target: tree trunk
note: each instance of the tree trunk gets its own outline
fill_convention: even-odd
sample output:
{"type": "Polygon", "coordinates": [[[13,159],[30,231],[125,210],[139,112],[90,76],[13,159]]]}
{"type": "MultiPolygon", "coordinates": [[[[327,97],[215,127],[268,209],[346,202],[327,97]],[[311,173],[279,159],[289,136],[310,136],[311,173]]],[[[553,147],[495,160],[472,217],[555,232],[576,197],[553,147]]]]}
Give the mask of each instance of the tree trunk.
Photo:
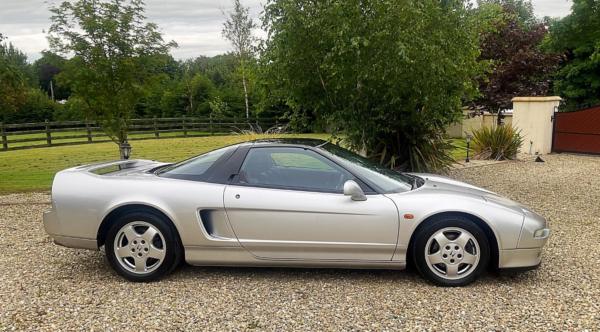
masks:
{"type": "Polygon", "coordinates": [[[242,75],[243,80],[243,84],[245,96],[246,113],[246,117],[249,118],[249,107],[248,96],[246,84],[245,78],[245,74],[242,75]]]}

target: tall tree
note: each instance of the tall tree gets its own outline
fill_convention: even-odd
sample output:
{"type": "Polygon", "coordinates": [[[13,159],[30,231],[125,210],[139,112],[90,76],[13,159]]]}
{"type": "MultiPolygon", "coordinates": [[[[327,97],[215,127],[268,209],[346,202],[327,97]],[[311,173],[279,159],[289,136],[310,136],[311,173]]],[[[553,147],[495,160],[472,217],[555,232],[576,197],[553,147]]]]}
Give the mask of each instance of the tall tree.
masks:
{"type": "Polygon", "coordinates": [[[492,4],[499,5],[503,8],[510,11],[514,12],[517,16],[520,22],[524,27],[529,28],[541,22],[535,15],[534,10],[534,6],[531,0],[477,0],[478,6],[481,7],[492,4]]]}
{"type": "Polygon", "coordinates": [[[55,77],[57,75],[62,71],[61,69],[64,65],[66,59],[52,52],[44,50],[41,58],[36,60],[33,65],[36,73],[40,88],[44,91],[54,100],[67,100],[70,95],[70,90],[68,87],[58,86],[55,77]]]}
{"type": "Polygon", "coordinates": [[[559,20],[550,20],[549,34],[542,46],[545,51],[566,52],[568,61],[564,63],[562,67],[555,77],[554,93],[566,99],[568,104],[597,103],[600,99],[600,15],[600,0],[573,0],[572,10],[571,14],[559,20]]]}
{"type": "Polygon", "coordinates": [[[53,51],[64,55],[72,53],[73,57],[65,62],[63,70],[57,77],[58,83],[70,87],[74,95],[85,102],[89,116],[99,122],[104,130],[113,141],[120,146],[127,138],[127,133],[136,103],[146,94],[147,88],[163,78],[169,77],[162,71],[167,62],[169,49],[178,45],[174,42],[165,42],[156,24],[146,22],[144,0],[112,0],[108,1],[92,0],[80,0],[73,3],[64,1],[60,6],[50,5],[52,25],[48,32],[48,40],[53,51]]]}
{"type": "MultiPolygon", "coordinates": [[[[8,115],[17,112],[24,107],[26,96],[25,98],[26,89],[24,85],[25,81],[22,75],[13,63],[0,56],[0,121],[8,121],[8,115]]],[[[1,33],[0,35],[0,42],[4,39],[1,33]]]]}
{"type": "MultiPolygon", "coordinates": [[[[509,108],[514,97],[523,96],[546,96],[552,76],[558,68],[560,63],[564,60],[564,54],[557,53],[545,54],[540,52],[537,47],[547,33],[545,24],[537,24],[526,30],[521,27],[518,18],[513,11],[504,9],[502,13],[502,19],[497,21],[492,30],[485,33],[481,42],[481,54],[478,61],[490,62],[492,66],[488,74],[479,78],[479,89],[483,96],[474,102],[474,106],[479,106],[494,114],[500,114],[500,109],[509,108]]],[[[498,123],[501,123],[502,116],[498,116],[498,123]]]]}
{"type": "Polygon", "coordinates": [[[38,88],[39,84],[38,85],[37,75],[35,74],[35,70],[32,64],[28,62],[28,56],[9,42],[8,44],[0,45],[0,57],[2,57],[13,64],[21,74],[23,76],[25,85],[29,88],[38,88]]]}
{"type": "Polygon", "coordinates": [[[263,26],[270,36],[261,46],[259,83],[271,86],[274,96],[285,101],[295,112],[294,123],[316,129],[330,128],[336,135],[344,131],[350,148],[366,151],[369,156],[393,168],[409,168],[415,171],[442,171],[452,159],[447,155],[447,145],[441,137],[447,126],[461,118],[462,98],[471,98],[477,93],[475,79],[481,72],[481,64],[476,61],[479,54],[478,36],[473,34],[464,1],[431,0],[409,1],[383,0],[269,0],[264,9],[263,26]]]}
{"type": "Polygon", "coordinates": [[[223,25],[222,36],[232,44],[233,52],[237,58],[241,66],[241,74],[245,97],[246,117],[249,118],[249,106],[247,80],[247,63],[253,54],[253,45],[258,40],[253,34],[252,30],[258,27],[249,15],[249,9],[242,6],[240,0],[232,0],[234,8],[227,12],[223,11],[226,20],[223,25]]]}

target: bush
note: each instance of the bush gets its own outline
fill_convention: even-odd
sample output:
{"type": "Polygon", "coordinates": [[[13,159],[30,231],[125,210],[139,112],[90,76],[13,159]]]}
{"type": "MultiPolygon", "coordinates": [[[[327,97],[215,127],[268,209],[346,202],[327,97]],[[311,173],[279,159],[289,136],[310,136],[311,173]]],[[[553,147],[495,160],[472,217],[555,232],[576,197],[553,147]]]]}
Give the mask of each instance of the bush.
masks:
{"type": "Polygon", "coordinates": [[[66,103],[62,105],[57,103],[54,113],[54,121],[82,121],[86,119],[85,106],[86,108],[85,102],[78,98],[71,96],[66,103]]]}
{"type": "Polygon", "coordinates": [[[426,129],[426,126],[422,126],[420,130],[426,132],[413,133],[402,135],[399,133],[392,133],[384,137],[379,137],[379,143],[370,151],[369,158],[395,170],[430,173],[445,173],[455,162],[451,155],[454,148],[444,137],[444,133],[439,132],[432,128],[426,129]],[[412,141],[410,137],[419,137],[412,141]]]}
{"type": "Polygon", "coordinates": [[[523,139],[520,135],[521,131],[516,128],[511,124],[505,124],[505,125],[489,127],[484,127],[480,129],[476,129],[472,131],[473,137],[473,141],[474,159],[483,159],[487,160],[491,159],[498,160],[514,159],[520,146],[522,145],[523,139]]]}

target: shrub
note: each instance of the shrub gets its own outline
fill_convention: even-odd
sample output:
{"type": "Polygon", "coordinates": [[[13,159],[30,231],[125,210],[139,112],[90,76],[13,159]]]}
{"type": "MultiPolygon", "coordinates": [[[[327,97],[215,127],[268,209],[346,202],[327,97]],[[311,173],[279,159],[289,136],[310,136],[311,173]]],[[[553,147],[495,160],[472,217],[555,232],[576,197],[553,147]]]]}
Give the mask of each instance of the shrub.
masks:
{"type": "Polygon", "coordinates": [[[238,132],[234,132],[234,135],[236,135],[242,139],[242,141],[250,141],[259,139],[278,138],[283,137],[287,130],[287,126],[283,126],[281,125],[272,127],[265,131],[263,131],[261,127],[257,125],[256,127],[250,125],[250,129],[239,129],[238,127],[238,132]]]}
{"type": "MultiPolygon", "coordinates": [[[[402,135],[399,133],[393,133],[383,137],[379,137],[379,143],[370,151],[369,158],[395,170],[402,171],[409,170],[413,172],[418,172],[433,173],[437,174],[446,172],[455,162],[451,155],[454,148],[444,137],[442,133],[430,128],[429,133],[425,132],[402,135]],[[408,137],[420,137],[413,141],[408,137]]],[[[426,126],[421,129],[427,131],[426,126]]]]}
{"type": "Polygon", "coordinates": [[[514,159],[520,146],[522,145],[523,139],[520,135],[521,131],[516,128],[511,124],[505,124],[505,125],[489,127],[484,127],[472,131],[473,137],[473,141],[474,159],[492,159],[497,160],[514,159]]]}

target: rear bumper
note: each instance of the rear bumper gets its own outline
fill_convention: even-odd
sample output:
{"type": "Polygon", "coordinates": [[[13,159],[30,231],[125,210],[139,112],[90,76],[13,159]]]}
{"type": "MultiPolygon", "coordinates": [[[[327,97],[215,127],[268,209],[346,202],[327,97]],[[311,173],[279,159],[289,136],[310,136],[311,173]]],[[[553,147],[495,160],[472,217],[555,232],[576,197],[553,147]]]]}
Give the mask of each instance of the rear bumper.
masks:
{"type": "Polygon", "coordinates": [[[52,199],[52,209],[47,211],[43,213],[43,222],[45,231],[53,238],[55,243],[66,247],[75,248],[87,249],[92,250],[98,250],[97,241],[88,239],[69,237],[62,236],[62,232],[57,210],[56,202],[52,199]]]}
{"type": "Polygon", "coordinates": [[[60,222],[58,216],[56,202],[52,199],[52,205],[51,210],[45,211],[43,214],[43,222],[46,233],[53,237],[62,235],[62,231],[60,226],[60,222]]]}
{"type": "Polygon", "coordinates": [[[499,269],[522,269],[520,270],[534,269],[540,265],[542,257],[542,252],[543,248],[541,246],[540,248],[524,249],[502,250],[499,251],[499,269]]]}

